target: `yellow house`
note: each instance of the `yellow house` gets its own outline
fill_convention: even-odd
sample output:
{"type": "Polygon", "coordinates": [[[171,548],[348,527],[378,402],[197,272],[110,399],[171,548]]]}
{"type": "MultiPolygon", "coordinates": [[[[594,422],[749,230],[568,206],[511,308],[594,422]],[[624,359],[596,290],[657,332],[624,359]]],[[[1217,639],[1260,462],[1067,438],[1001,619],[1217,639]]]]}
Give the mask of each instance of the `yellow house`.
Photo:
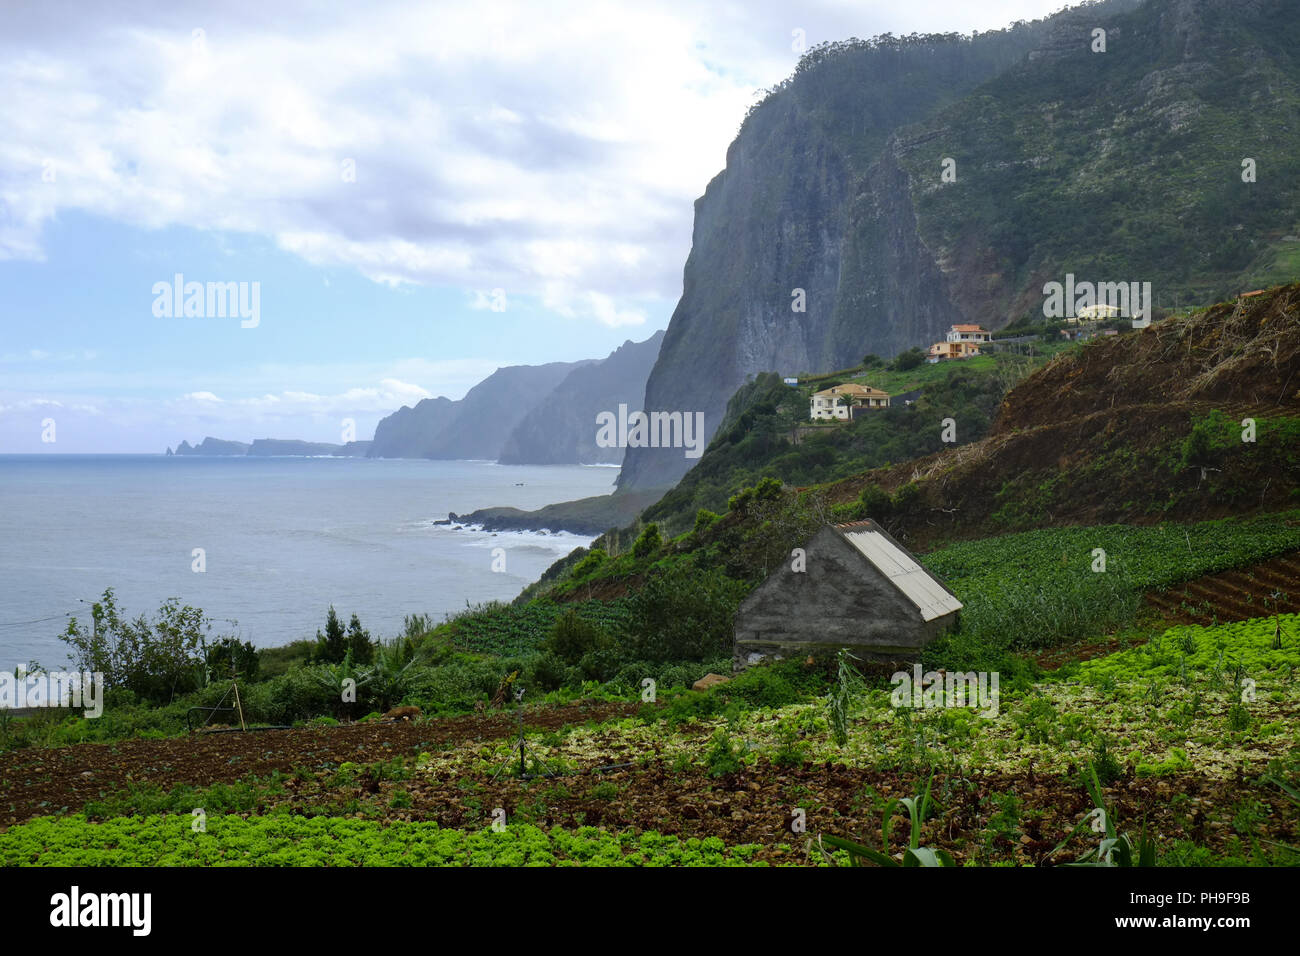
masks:
{"type": "Polygon", "coordinates": [[[811,397],[810,408],[810,420],[840,419],[850,420],[850,406],[860,406],[870,408],[882,408],[889,407],[890,397],[888,393],[872,387],[851,383],[836,386],[817,392],[811,397]]]}
{"type": "Polygon", "coordinates": [[[932,344],[929,349],[928,360],[932,363],[942,360],[958,360],[980,355],[979,345],[969,341],[946,341],[932,344]]]}

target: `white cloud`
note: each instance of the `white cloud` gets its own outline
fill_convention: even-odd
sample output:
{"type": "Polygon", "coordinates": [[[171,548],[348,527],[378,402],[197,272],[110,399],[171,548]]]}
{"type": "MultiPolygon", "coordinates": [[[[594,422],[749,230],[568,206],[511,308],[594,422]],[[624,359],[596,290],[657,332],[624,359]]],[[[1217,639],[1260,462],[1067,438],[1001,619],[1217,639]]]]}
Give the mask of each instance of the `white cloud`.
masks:
{"type": "Polygon", "coordinates": [[[585,297],[593,315],[603,324],[613,327],[645,324],[646,318],[643,313],[633,310],[621,310],[617,309],[612,298],[601,293],[595,292],[587,292],[585,297]]]}
{"type": "Polygon", "coordinates": [[[676,298],[690,237],[693,201],[719,169],[747,105],[795,67],[791,31],[805,30],[808,43],[884,31],[985,29],[1049,11],[1057,0],[995,0],[975,6],[953,0],[901,7],[890,0],[818,0],[795,7],[769,0],[738,4],[667,0],[647,4],[512,0],[410,4],[396,0],[329,6],[205,0],[179,7],[49,0],[7,10],[0,59],[0,258],[40,259],[44,227],[63,210],[81,210],[148,228],[172,225],[265,236],[314,265],[353,269],[383,284],[434,283],[546,296],[556,282],[572,290],[565,313],[609,324],[637,324],[619,300],[676,298]]]}

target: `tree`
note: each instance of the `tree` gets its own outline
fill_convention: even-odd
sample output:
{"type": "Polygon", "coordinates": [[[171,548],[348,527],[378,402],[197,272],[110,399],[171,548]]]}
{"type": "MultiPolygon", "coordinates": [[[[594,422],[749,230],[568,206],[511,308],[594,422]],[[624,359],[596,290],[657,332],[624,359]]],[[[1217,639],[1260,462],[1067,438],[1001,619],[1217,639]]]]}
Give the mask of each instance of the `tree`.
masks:
{"type": "Polygon", "coordinates": [[[348,648],[347,636],[343,626],[339,620],[335,608],[331,605],[328,611],[327,620],[324,635],[318,630],[316,635],[317,645],[313,658],[316,662],[339,663],[343,661],[348,648]]]}
{"type": "Polygon", "coordinates": [[[919,348],[914,347],[899,354],[893,361],[891,368],[896,371],[908,371],[918,367],[925,362],[926,356],[919,348]]]}
{"type": "Polygon", "coordinates": [[[662,544],[662,540],[657,523],[649,523],[643,530],[634,543],[633,548],[633,556],[639,559],[658,551],[662,544]]]}
{"type": "Polygon", "coordinates": [[[354,613],[351,617],[347,634],[347,648],[351,651],[353,659],[357,664],[369,664],[373,660],[374,646],[368,631],[362,628],[358,616],[354,613]]]}
{"type": "Polygon", "coordinates": [[[883,360],[877,355],[873,353],[869,353],[862,359],[862,366],[865,368],[873,368],[883,364],[883,360]]]}
{"type": "Polygon", "coordinates": [[[122,616],[117,606],[114,592],[110,587],[91,608],[91,629],[88,633],[74,617],[60,638],[72,648],[69,656],[80,670],[102,674],[106,687],[126,688],[141,697],[158,702],[167,701],[200,685],[204,665],[205,635],[211,625],[202,611],[170,598],[162,604],[153,622],[143,614],[133,621],[122,616]]]}
{"type": "Polygon", "coordinates": [[[233,671],[246,681],[256,680],[259,664],[257,649],[249,642],[242,642],[232,637],[225,637],[207,646],[205,654],[207,676],[209,681],[221,681],[230,677],[233,671]]]}

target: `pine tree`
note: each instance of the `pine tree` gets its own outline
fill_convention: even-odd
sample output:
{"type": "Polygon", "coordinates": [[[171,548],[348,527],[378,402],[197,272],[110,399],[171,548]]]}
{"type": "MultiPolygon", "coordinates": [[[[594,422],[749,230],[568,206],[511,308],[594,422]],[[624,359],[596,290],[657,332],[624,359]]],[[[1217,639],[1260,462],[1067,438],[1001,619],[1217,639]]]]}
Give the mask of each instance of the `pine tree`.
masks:
{"type": "Polygon", "coordinates": [[[356,613],[351,616],[347,634],[347,647],[351,650],[354,662],[359,665],[373,663],[374,647],[367,629],[363,629],[356,613]]]}
{"type": "Polygon", "coordinates": [[[315,657],[317,661],[329,663],[338,663],[344,660],[348,646],[348,638],[332,604],[329,609],[324,634],[317,630],[317,647],[315,657]]]}

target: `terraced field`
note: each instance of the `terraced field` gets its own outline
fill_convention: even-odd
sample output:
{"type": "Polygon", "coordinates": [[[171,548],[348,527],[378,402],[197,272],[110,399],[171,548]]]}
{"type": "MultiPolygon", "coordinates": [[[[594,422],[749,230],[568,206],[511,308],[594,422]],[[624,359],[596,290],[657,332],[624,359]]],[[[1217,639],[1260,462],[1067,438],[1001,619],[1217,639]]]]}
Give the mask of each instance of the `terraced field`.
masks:
{"type": "Polygon", "coordinates": [[[1300,611],[1300,551],[1295,551],[1244,568],[1202,576],[1180,585],[1148,593],[1144,600],[1168,621],[1186,624],[1209,624],[1242,620],[1277,613],[1294,613],[1300,611]]]}

